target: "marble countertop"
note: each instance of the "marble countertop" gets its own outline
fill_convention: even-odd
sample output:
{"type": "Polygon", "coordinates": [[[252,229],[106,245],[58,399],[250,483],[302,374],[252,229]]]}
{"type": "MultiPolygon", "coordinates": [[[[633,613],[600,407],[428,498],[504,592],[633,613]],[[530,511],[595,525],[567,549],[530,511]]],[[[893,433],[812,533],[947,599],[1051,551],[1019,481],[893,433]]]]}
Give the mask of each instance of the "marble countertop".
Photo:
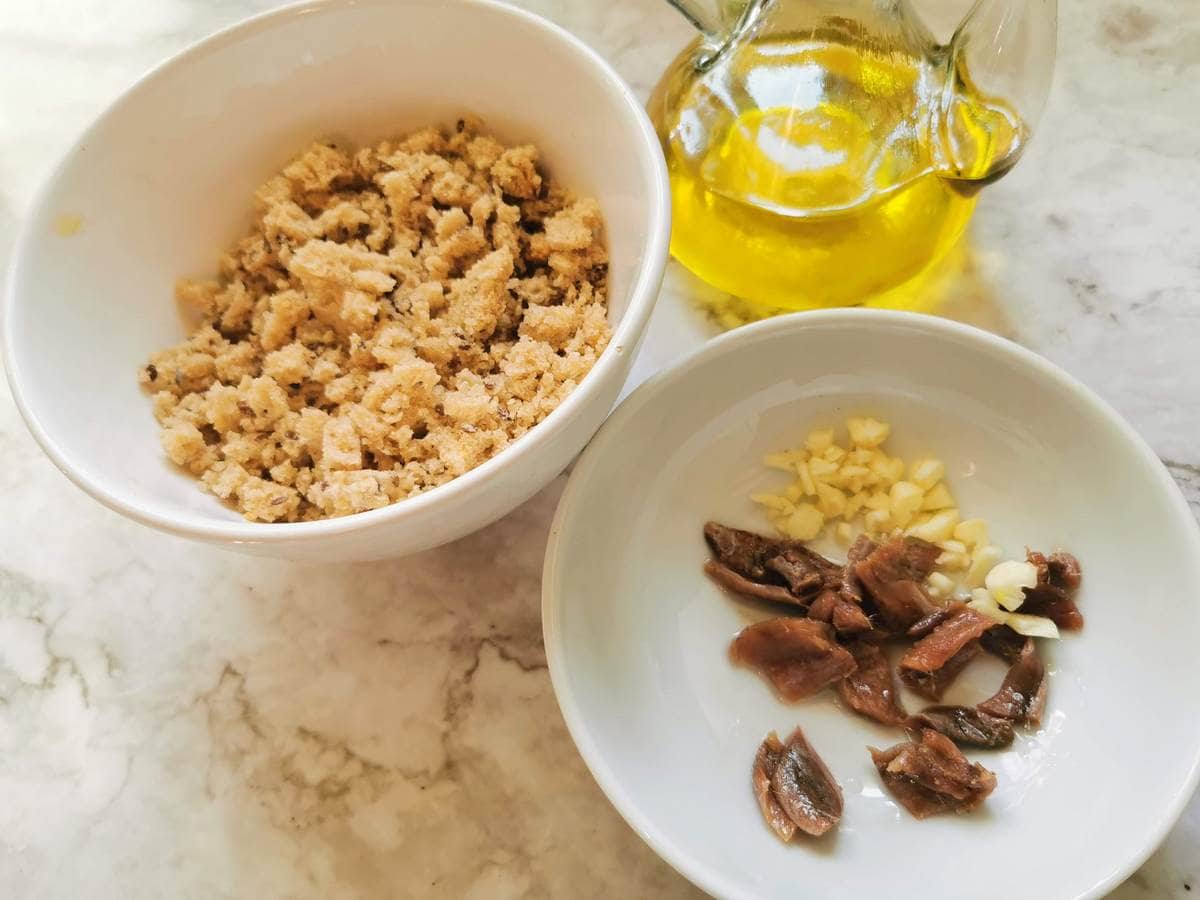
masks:
{"type": "MultiPolygon", "coordinates": [[[[699,893],[652,854],[609,806],[574,751],[554,702],[540,639],[539,576],[547,529],[562,480],[500,523],[465,540],[416,557],[386,563],[315,567],[247,558],[173,539],[123,520],[80,493],[42,456],[0,386],[0,883],[7,898],[691,897],[699,893]]],[[[1170,0],[1063,0],[1057,85],[1040,134],[1015,173],[985,193],[967,242],[944,266],[938,281],[943,313],[1008,335],[1059,363],[1113,403],[1148,438],[1200,513],[1200,304],[1200,169],[1200,18],[1170,0]]],[[[0,6],[0,264],[37,185],[79,129],[148,67],[208,33],[275,4],[268,0],[58,0],[0,6]]],[[[662,0],[535,0],[527,4],[591,42],[645,97],[657,74],[688,37],[687,26],[662,0]]],[[[712,296],[673,265],[634,380],[643,377],[717,330],[700,308],[712,296]]],[[[1113,896],[1123,900],[1186,897],[1200,883],[1200,799],[1193,802],[1160,851],[1113,896]]],[[[940,0],[942,16],[963,10],[968,0],[940,0]]]]}

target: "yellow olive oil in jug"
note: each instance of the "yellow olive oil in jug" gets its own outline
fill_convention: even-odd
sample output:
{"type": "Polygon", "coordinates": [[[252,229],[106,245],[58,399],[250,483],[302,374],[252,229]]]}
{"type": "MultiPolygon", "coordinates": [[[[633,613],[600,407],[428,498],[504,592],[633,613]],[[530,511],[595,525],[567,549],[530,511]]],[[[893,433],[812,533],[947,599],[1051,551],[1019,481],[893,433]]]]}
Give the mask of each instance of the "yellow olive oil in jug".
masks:
{"type": "Polygon", "coordinates": [[[944,254],[960,237],[973,211],[979,187],[998,178],[1017,159],[1024,136],[1020,120],[1005,104],[983,97],[959,70],[952,77],[952,91],[928,60],[877,46],[848,27],[830,39],[817,33],[778,35],[750,41],[706,71],[696,63],[696,47],[684,52],[659,83],[650,105],[666,154],[673,201],[672,253],[699,277],[724,291],[763,304],[792,309],[866,302],[916,276],[944,254]]]}

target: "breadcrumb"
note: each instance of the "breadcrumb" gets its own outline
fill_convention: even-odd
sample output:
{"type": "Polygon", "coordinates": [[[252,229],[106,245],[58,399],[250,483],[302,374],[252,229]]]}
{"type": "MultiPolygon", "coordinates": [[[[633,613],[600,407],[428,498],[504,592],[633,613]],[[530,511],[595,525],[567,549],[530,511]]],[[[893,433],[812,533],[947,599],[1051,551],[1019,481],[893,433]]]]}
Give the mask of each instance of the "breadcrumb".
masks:
{"type": "Polygon", "coordinates": [[[292,523],[379,508],[451,480],[494,455],[544,419],[584,378],[611,338],[607,317],[607,251],[598,203],[573,196],[544,175],[535,146],[506,147],[467,122],[450,131],[429,128],[352,153],[331,144],[315,144],[257,190],[255,227],[221,259],[219,281],[179,281],[176,298],[201,324],[185,342],[152,355],[138,377],[151,393],[165,454],[251,521],[292,523]]]}

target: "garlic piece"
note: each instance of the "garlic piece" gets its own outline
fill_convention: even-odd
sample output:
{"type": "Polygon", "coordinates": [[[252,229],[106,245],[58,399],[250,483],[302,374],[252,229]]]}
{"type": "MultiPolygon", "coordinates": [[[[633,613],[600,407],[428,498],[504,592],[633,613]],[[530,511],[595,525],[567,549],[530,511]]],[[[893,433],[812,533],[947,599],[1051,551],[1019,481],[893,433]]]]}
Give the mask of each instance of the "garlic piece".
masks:
{"type": "Polygon", "coordinates": [[[781,533],[799,539],[810,539],[827,524],[839,530],[838,540],[862,530],[879,538],[894,534],[908,534],[942,545],[936,566],[956,580],[969,571],[968,586],[981,585],[988,571],[999,559],[987,545],[987,524],[981,519],[961,520],[953,497],[942,479],[947,468],[939,458],[921,457],[910,463],[888,454],[882,446],[890,434],[890,424],[863,415],[846,420],[850,441],[840,445],[832,428],[813,429],[799,447],[764,456],[767,465],[794,475],[789,485],[775,493],[752,494],[752,498],[781,533]],[[840,524],[856,523],[852,530],[840,529],[840,524]]]}
{"type": "Polygon", "coordinates": [[[881,510],[872,510],[864,515],[864,520],[865,528],[869,533],[881,535],[890,530],[891,524],[890,515],[887,510],[879,509],[881,510]]]}
{"type": "Polygon", "coordinates": [[[841,544],[847,546],[852,543],[853,537],[853,530],[851,526],[848,522],[843,521],[838,524],[835,529],[835,539],[841,544]]]}
{"type": "Polygon", "coordinates": [[[909,480],[917,484],[924,490],[930,490],[941,481],[945,471],[944,463],[936,459],[920,459],[913,462],[910,468],[909,480]]]}
{"type": "Polygon", "coordinates": [[[1006,624],[1019,634],[1024,636],[1056,639],[1060,636],[1057,627],[1053,621],[1044,617],[1006,612],[999,607],[990,592],[983,588],[977,588],[972,591],[972,599],[966,603],[968,607],[1000,624],[1006,624]]]}
{"type": "Polygon", "coordinates": [[[980,518],[974,518],[961,521],[955,529],[954,538],[971,548],[982,546],[988,544],[988,529],[986,521],[980,518]]]}
{"type": "Polygon", "coordinates": [[[1005,623],[1020,635],[1031,637],[1058,639],[1060,635],[1057,626],[1051,619],[1041,616],[1013,613],[1008,613],[1005,623]]]}
{"type": "Polygon", "coordinates": [[[922,502],[921,509],[925,511],[935,511],[953,507],[955,502],[949,491],[944,484],[939,483],[927,492],[922,502]]]}
{"type": "Polygon", "coordinates": [[[806,541],[816,538],[824,526],[824,517],[817,507],[809,503],[803,503],[796,506],[785,522],[784,533],[795,540],[806,541]]]}
{"type": "Polygon", "coordinates": [[[848,419],[847,424],[852,444],[861,448],[875,448],[884,442],[890,434],[890,425],[868,417],[864,418],[854,417],[848,419]]]}
{"type": "Polygon", "coordinates": [[[794,508],[793,503],[789,501],[786,497],[767,493],[758,493],[751,495],[750,499],[754,502],[771,510],[783,513],[790,514],[794,508]]]}
{"type": "Polygon", "coordinates": [[[826,518],[837,518],[844,513],[847,502],[846,495],[841,491],[824,483],[818,482],[816,486],[817,494],[817,505],[819,509],[826,518]]]}
{"type": "Polygon", "coordinates": [[[892,507],[891,501],[888,495],[880,491],[875,491],[868,496],[865,502],[865,506],[871,510],[877,510],[890,511],[892,507]]]}
{"type": "Polygon", "coordinates": [[[805,445],[810,452],[814,454],[822,453],[833,446],[834,437],[834,433],[832,429],[814,430],[809,434],[806,440],[805,445]]]}
{"type": "Polygon", "coordinates": [[[799,461],[794,453],[787,451],[769,454],[763,457],[763,464],[769,467],[792,473],[796,473],[796,464],[799,461]]]}
{"type": "Polygon", "coordinates": [[[970,565],[971,560],[969,554],[950,551],[944,551],[936,560],[937,566],[948,571],[965,571],[970,565]]]}
{"type": "Polygon", "coordinates": [[[971,562],[966,575],[966,582],[969,587],[975,588],[984,584],[986,576],[991,570],[1002,558],[1002,549],[992,544],[976,548],[972,555],[971,562]]]}
{"type": "Polygon", "coordinates": [[[904,513],[909,518],[919,509],[923,499],[923,492],[919,486],[909,481],[897,481],[891,487],[889,493],[893,511],[904,513]]]}
{"type": "Polygon", "coordinates": [[[907,533],[912,536],[934,543],[950,539],[954,529],[959,520],[959,513],[957,509],[946,509],[936,513],[925,523],[909,529],[907,533]]]}
{"type": "Polygon", "coordinates": [[[1037,586],[1037,568],[1027,561],[1008,560],[997,564],[986,575],[984,584],[997,603],[1010,612],[1019,608],[1024,600],[1024,589],[1037,586]]]}
{"type": "Polygon", "coordinates": [[[801,463],[797,468],[799,477],[799,481],[802,491],[805,496],[816,496],[816,491],[815,485],[810,473],[809,468],[807,463],[801,463]]]}
{"type": "Polygon", "coordinates": [[[875,458],[868,464],[871,471],[877,475],[882,483],[889,487],[900,481],[903,476],[905,466],[903,460],[898,458],[889,458],[881,451],[876,450],[875,458]]]}
{"type": "Polygon", "coordinates": [[[977,588],[972,591],[972,598],[966,605],[977,612],[1001,624],[1005,624],[1009,614],[1000,609],[991,595],[986,589],[977,588]]]}
{"type": "Polygon", "coordinates": [[[811,479],[815,482],[827,482],[834,474],[838,472],[838,465],[823,458],[815,457],[808,461],[807,465],[811,479]]]}
{"type": "Polygon", "coordinates": [[[940,600],[947,600],[953,595],[955,585],[952,580],[940,572],[934,571],[928,577],[926,581],[926,588],[931,597],[940,600]]]}

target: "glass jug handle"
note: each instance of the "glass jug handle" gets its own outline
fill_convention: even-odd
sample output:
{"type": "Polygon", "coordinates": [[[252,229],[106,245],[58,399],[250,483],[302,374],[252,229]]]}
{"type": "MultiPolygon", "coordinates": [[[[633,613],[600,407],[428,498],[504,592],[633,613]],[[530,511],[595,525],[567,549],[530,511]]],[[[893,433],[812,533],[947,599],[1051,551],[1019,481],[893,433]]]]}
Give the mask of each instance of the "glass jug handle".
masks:
{"type": "Polygon", "coordinates": [[[670,4],[683,14],[686,19],[701,32],[703,44],[707,51],[703,56],[710,58],[718,54],[744,31],[759,12],[771,0],[667,0],[670,4]]]}
{"type": "Polygon", "coordinates": [[[1044,109],[1050,90],[1055,62],[1057,35],[1057,0],[978,0],[955,33],[949,46],[947,89],[942,108],[944,134],[958,132],[967,124],[954,119],[977,114],[980,98],[1012,114],[1014,131],[1009,148],[986,162],[987,173],[978,172],[981,160],[948,160],[961,173],[976,172],[989,180],[1002,174],[1014,164],[1031,136],[1044,109]]]}

